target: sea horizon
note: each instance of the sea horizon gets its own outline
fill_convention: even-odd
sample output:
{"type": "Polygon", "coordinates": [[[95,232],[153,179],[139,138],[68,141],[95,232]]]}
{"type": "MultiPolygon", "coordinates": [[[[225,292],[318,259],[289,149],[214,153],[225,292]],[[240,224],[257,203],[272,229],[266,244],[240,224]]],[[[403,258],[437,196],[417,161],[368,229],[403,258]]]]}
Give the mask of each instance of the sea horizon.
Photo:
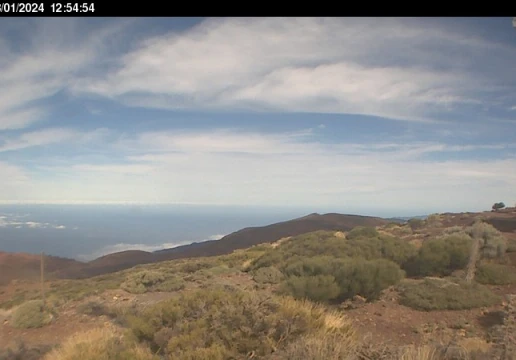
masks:
{"type": "Polygon", "coordinates": [[[39,253],[43,252],[49,255],[70,258],[82,261],[89,261],[108,254],[128,250],[139,250],[151,252],[202,241],[215,240],[246,227],[263,226],[304,216],[313,213],[337,213],[388,218],[404,218],[425,216],[419,213],[406,216],[399,216],[379,211],[344,211],[300,208],[286,207],[260,207],[225,205],[159,204],[0,204],[0,251],[8,252],[39,253]]]}

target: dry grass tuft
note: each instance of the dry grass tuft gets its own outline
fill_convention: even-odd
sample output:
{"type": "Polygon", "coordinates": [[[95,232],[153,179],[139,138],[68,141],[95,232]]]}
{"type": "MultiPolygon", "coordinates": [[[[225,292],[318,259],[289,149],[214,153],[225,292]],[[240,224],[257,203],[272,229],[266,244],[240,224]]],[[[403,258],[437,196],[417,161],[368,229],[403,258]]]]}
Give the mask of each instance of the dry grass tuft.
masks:
{"type": "Polygon", "coordinates": [[[439,351],[435,347],[428,345],[421,346],[417,347],[412,345],[401,349],[399,360],[440,360],[441,358],[439,351]]]}
{"type": "Polygon", "coordinates": [[[148,349],[125,340],[114,328],[108,326],[94,329],[88,331],[75,334],[63,342],[61,346],[47,354],[43,360],[142,360],[158,360],[159,358],[153,355],[148,349]]]}

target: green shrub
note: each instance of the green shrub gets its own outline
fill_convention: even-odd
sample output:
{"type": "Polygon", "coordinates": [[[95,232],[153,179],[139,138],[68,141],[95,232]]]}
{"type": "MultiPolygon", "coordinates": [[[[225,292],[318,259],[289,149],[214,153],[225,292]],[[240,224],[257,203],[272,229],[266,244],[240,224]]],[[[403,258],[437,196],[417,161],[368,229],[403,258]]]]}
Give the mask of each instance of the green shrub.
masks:
{"type": "Polygon", "coordinates": [[[31,345],[27,346],[25,342],[18,340],[14,344],[0,350],[0,360],[40,360],[47,353],[52,350],[52,346],[48,345],[31,345]]]}
{"type": "Polygon", "coordinates": [[[416,218],[411,218],[413,219],[409,219],[407,223],[413,231],[419,229],[423,228],[426,224],[425,220],[420,219],[416,218]]]}
{"type": "Polygon", "coordinates": [[[362,226],[358,226],[354,228],[351,231],[346,234],[346,239],[351,240],[351,239],[366,238],[375,238],[379,236],[379,234],[376,228],[372,227],[362,226]]]}
{"type": "Polygon", "coordinates": [[[43,301],[39,300],[32,300],[26,302],[21,305],[13,312],[12,316],[11,323],[14,327],[23,329],[43,327],[51,322],[53,318],[53,316],[50,312],[45,309],[43,301]]]}
{"type": "Polygon", "coordinates": [[[307,299],[318,302],[327,302],[338,297],[341,291],[339,286],[336,282],[334,276],[330,275],[317,275],[313,276],[289,276],[283,285],[283,292],[291,295],[297,299],[307,299]]]}
{"type": "Polygon", "coordinates": [[[186,262],[182,263],[178,269],[179,272],[183,272],[191,274],[204,269],[208,269],[213,267],[217,265],[217,264],[216,260],[212,259],[204,259],[202,260],[186,260],[186,262]]]}
{"type": "Polygon", "coordinates": [[[442,235],[449,235],[461,233],[465,233],[464,231],[464,227],[460,226],[454,226],[443,229],[442,235]]]}
{"type": "Polygon", "coordinates": [[[160,282],[151,287],[152,292],[153,291],[160,292],[173,292],[182,290],[186,287],[186,283],[185,282],[182,278],[175,276],[171,276],[160,282]]]}
{"type": "MultiPolygon", "coordinates": [[[[250,269],[253,270],[264,267],[276,266],[282,272],[300,259],[305,263],[307,258],[318,258],[322,264],[316,266],[326,266],[324,263],[330,258],[363,258],[369,260],[385,258],[402,265],[417,254],[417,248],[413,245],[404,240],[389,236],[383,235],[379,235],[374,228],[366,228],[365,233],[369,233],[369,229],[378,235],[375,237],[359,237],[359,234],[364,234],[362,227],[357,229],[351,239],[347,239],[336,237],[332,232],[318,232],[306,234],[302,236],[293,238],[289,241],[266,253],[252,262],[250,269]],[[326,257],[326,260],[321,261],[322,257],[326,257]]],[[[290,274],[287,270],[288,275],[297,275],[295,274],[290,274]]]]}
{"type": "Polygon", "coordinates": [[[284,278],[283,273],[274,266],[269,266],[271,267],[260,268],[254,272],[253,279],[257,282],[261,284],[277,284],[281,282],[284,278]]]}
{"type": "Polygon", "coordinates": [[[293,258],[291,263],[285,267],[284,272],[289,278],[283,286],[283,290],[298,298],[306,297],[312,300],[320,301],[333,300],[344,301],[358,294],[371,300],[376,299],[382,290],[397,283],[404,277],[404,273],[396,263],[383,259],[367,260],[359,258],[351,258],[341,259],[325,256],[311,258],[301,257],[293,258]],[[335,283],[340,291],[335,296],[335,283]]]}
{"type": "Polygon", "coordinates": [[[481,256],[485,258],[489,258],[502,257],[505,252],[507,248],[507,244],[506,240],[502,234],[496,228],[491,225],[481,221],[476,221],[473,225],[465,229],[465,232],[472,238],[481,241],[481,256]]]}
{"type": "Polygon", "coordinates": [[[395,229],[401,227],[401,224],[397,222],[390,222],[384,227],[387,229],[395,229]]]}
{"type": "Polygon", "coordinates": [[[94,301],[89,301],[89,302],[82,304],[77,307],[77,311],[80,313],[91,316],[100,316],[106,314],[106,307],[102,304],[98,302],[94,301]]]}
{"type": "Polygon", "coordinates": [[[60,280],[52,284],[52,289],[49,291],[47,299],[49,302],[54,301],[61,304],[65,303],[69,301],[80,300],[94,294],[99,294],[108,289],[119,289],[123,279],[120,273],[116,273],[114,274],[104,275],[88,279],[74,280],[60,280]]]}
{"type": "Polygon", "coordinates": [[[328,321],[328,312],[312,304],[260,293],[229,289],[212,288],[183,293],[176,298],[164,301],[149,308],[140,316],[129,317],[129,325],[134,336],[141,341],[149,344],[155,352],[165,357],[179,360],[188,359],[240,359],[252,352],[259,358],[270,355],[275,348],[279,350],[300,336],[324,329],[344,336],[350,332],[350,324],[341,317],[334,316],[332,322],[328,321]]]}
{"type": "Polygon", "coordinates": [[[376,300],[384,289],[396,284],[405,276],[404,272],[398,265],[391,261],[383,259],[371,260],[371,261],[359,259],[352,259],[343,263],[339,268],[335,269],[334,276],[340,288],[340,293],[337,299],[343,301],[353,298],[355,295],[359,295],[369,300],[376,300]]]}
{"type": "Polygon", "coordinates": [[[155,286],[161,283],[165,280],[165,276],[160,272],[144,270],[139,272],[129,275],[125,282],[121,284],[121,288],[126,291],[135,294],[141,294],[146,292],[153,286],[155,286]]]}
{"type": "Polygon", "coordinates": [[[412,282],[406,283],[399,286],[400,294],[400,304],[419,310],[431,311],[434,310],[460,310],[491,306],[499,303],[501,299],[486,287],[477,283],[467,284],[461,281],[455,282],[449,280],[436,278],[427,278],[422,281],[412,282]]]}
{"type": "Polygon", "coordinates": [[[484,284],[501,285],[516,284],[516,273],[514,267],[505,265],[491,263],[487,263],[481,265],[477,268],[475,278],[479,283],[484,284]]]}
{"type": "Polygon", "coordinates": [[[426,224],[427,224],[434,227],[438,227],[442,226],[441,218],[439,214],[430,214],[426,219],[426,224]]]}
{"type": "Polygon", "coordinates": [[[9,300],[4,301],[0,303],[0,309],[5,309],[7,310],[21,304],[27,300],[25,295],[26,294],[22,293],[20,294],[16,294],[12,296],[9,300]]]}
{"type": "Polygon", "coordinates": [[[312,276],[328,274],[332,274],[334,269],[344,263],[345,259],[339,259],[332,256],[322,255],[320,256],[309,257],[303,256],[293,256],[287,261],[281,264],[283,273],[287,276],[295,276],[299,277],[304,276],[312,276]]]}
{"type": "Polygon", "coordinates": [[[464,234],[457,234],[437,238],[424,241],[417,255],[407,262],[403,268],[407,271],[407,276],[445,276],[449,275],[456,270],[463,269],[468,263],[472,241],[470,237],[464,234]]]}
{"type": "Polygon", "coordinates": [[[516,239],[514,238],[512,238],[507,240],[507,247],[506,252],[509,253],[516,252],[516,239]]]}

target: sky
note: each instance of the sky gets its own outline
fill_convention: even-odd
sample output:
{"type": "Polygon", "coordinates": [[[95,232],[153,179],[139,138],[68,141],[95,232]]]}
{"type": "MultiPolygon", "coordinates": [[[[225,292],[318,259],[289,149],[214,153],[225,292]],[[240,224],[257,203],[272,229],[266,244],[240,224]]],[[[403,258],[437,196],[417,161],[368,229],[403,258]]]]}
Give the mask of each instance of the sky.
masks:
{"type": "Polygon", "coordinates": [[[325,209],[367,209],[430,212],[489,210],[494,202],[516,203],[516,34],[511,18],[100,18],[4,18],[0,24],[0,203],[79,204],[194,204],[252,206],[282,206],[325,209]]]}

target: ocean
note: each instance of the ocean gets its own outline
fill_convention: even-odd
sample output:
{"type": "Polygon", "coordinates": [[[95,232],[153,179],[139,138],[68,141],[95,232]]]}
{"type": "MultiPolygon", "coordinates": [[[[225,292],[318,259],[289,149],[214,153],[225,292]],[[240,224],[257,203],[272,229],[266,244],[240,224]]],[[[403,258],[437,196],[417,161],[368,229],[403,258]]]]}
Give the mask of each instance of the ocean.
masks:
{"type": "Polygon", "coordinates": [[[262,226],[281,221],[285,221],[308,214],[307,210],[219,206],[179,205],[145,206],[119,205],[0,205],[0,251],[37,253],[44,252],[50,255],[72,258],[84,261],[90,260],[109,253],[132,249],[152,251],[205,240],[216,239],[245,227],[262,226]]]}

